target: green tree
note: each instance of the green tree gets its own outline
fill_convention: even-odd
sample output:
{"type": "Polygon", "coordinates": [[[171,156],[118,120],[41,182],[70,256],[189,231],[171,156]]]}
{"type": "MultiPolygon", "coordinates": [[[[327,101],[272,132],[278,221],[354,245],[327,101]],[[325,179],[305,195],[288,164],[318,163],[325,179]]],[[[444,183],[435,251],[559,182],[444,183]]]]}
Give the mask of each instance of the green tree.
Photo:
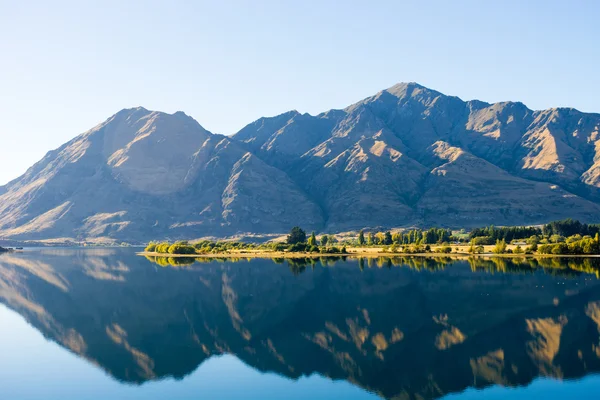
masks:
{"type": "Polygon", "coordinates": [[[287,243],[290,244],[302,243],[306,242],[306,234],[304,230],[297,226],[296,226],[291,229],[290,233],[287,237],[287,243]]]}
{"type": "Polygon", "coordinates": [[[323,246],[327,246],[328,240],[328,235],[323,235],[321,238],[321,245],[323,246]]]}
{"type": "Polygon", "coordinates": [[[173,244],[168,248],[167,252],[170,254],[194,254],[196,253],[196,249],[192,246],[188,245],[187,242],[178,242],[174,244],[173,244]]]}
{"type": "Polygon", "coordinates": [[[372,245],[375,244],[375,237],[373,233],[374,232],[369,232],[367,238],[367,243],[368,245],[372,245]]]}
{"type": "Polygon", "coordinates": [[[474,241],[475,240],[471,239],[470,244],[470,246],[468,250],[469,253],[475,253],[475,248],[474,241]]]}
{"type": "Polygon", "coordinates": [[[505,240],[503,239],[501,240],[497,240],[496,243],[495,247],[491,251],[495,254],[502,254],[506,252],[507,245],[505,240]]]}
{"type": "Polygon", "coordinates": [[[391,233],[388,231],[387,230],[384,234],[383,242],[385,245],[389,245],[393,242],[391,233]]]}
{"type": "Polygon", "coordinates": [[[314,230],[311,234],[311,235],[308,240],[308,245],[311,246],[317,246],[318,244],[316,236],[314,230]]]}
{"type": "Polygon", "coordinates": [[[361,246],[365,244],[365,242],[364,231],[361,229],[358,236],[358,244],[361,245],[361,246]]]}
{"type": "Polygon", "coordinates": [[[155,251],[158,244],[154,242],[151,242],[146,246],[145,251],[148,252],[153,252],[155,251]]]}

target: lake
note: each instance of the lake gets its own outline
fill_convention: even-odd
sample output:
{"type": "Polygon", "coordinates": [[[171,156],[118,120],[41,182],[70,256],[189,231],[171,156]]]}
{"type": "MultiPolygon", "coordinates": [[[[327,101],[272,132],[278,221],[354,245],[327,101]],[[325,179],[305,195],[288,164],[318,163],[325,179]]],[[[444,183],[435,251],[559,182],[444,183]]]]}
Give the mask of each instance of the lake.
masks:
{"type": "Polygon", "coordinates": [[[415,258],[270,260],[266,259],[206,260],[148,259],[135,255],[135,249],[73,249],[49,248],[0,255],[0,399],[309,399],[496,399],[565,398],[596,399],[600,393],[600,287],[598,259],[485,259],[415,258]]]}

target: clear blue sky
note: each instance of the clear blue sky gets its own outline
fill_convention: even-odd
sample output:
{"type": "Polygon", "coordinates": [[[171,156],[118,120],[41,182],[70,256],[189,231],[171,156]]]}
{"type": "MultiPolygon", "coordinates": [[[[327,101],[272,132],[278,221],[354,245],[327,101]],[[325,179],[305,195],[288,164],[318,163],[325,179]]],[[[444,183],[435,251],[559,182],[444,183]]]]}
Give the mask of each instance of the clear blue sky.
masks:
{"type": "Polygon", "coordinates": [[[341,108],[401,81],[415,81],[431,88],[466,99],[476,98],[487,101],[518,100],[535,109],[569,105],[585,111],[600,112],[600,1],[589,0],[555,1],[284,1],[110,1],[26,1],[0,0],[0,185],[18,176],[48,151],[101,122],[122,108],[138,106],[169,112],[184,111],[213,132],[231,134],[260,116],[271,116],[292,109],[313,114],[333,108],[341,108]]]}

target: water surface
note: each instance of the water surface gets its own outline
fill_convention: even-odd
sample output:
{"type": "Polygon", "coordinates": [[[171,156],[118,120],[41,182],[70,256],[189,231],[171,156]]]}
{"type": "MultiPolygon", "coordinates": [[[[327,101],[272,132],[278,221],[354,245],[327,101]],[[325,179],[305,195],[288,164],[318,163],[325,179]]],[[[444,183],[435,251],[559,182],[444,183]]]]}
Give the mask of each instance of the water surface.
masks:
{"type": "Polygon", "coordinates": [[[130,249],[40,249],[0,255],[0,399],[200,399],[311,399],[442,398],[462,399],[493,398],[596,398],[600,390],[600,336],[600,289],[595,260],[572,259],[520,260],[464,260],[409,258],[358,260],[203,260],[187,266],[175,259],[144,259],[130,249]]]}

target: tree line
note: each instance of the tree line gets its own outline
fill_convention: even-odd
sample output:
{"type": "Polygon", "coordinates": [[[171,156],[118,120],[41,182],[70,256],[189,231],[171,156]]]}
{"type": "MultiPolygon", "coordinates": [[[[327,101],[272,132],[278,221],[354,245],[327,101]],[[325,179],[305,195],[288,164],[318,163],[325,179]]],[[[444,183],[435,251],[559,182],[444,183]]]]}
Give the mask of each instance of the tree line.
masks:
{"type": "Polygon", "coordinates": [[[395,244],[399,245],[418,244],[439,244],[449,242],[452,236],[452,231],[448,229],[438,228],[431,228],[427,230],[414,229],[404,232],[397,232],[391,233],[390,231],[378,232],[377,233],[370,231],[365,235],[364,230],[361,230],[358,235],[357,244],[361,246],[364,245],[390,245],[395,244]]]}

